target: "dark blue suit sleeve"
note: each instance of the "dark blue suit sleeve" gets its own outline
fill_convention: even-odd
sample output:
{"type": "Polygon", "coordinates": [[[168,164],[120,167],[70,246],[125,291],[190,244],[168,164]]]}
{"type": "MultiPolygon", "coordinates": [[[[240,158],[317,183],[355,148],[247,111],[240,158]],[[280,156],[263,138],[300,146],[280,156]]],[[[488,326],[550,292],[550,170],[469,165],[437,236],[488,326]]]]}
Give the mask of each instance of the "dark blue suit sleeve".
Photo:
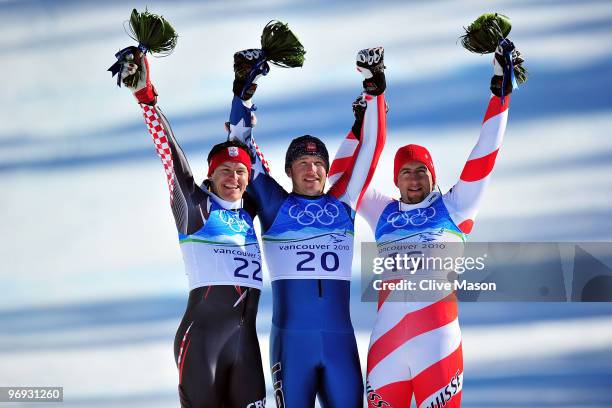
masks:
{"type": "MultiPolygon", "coordinates": [[[[245,143],[249,148],[254,158],[253,162],[251,178],[247,192],[254,203],[264,232],[271,226],[282,204],[289,194],[271,177],[268,164],[255,141],[252,130],[252,114],[253,108],[246,106],[244,102],[234,95],[231,108],[230,119],[230,128],[229,139],[236,139],[245,143]]],[[[251,103],[246,102],[247,106],[251,103]]]]}

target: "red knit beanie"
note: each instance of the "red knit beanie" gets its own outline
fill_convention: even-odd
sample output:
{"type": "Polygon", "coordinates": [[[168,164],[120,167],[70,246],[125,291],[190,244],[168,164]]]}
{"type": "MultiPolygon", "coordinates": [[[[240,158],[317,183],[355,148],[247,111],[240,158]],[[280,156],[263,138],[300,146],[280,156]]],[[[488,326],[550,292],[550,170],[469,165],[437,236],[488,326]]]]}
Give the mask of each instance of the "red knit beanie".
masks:
{"type": "Polygon", "coordinates": [[[410,144],[400,148],[396,153],[394,160],[394,182],[397,187],[398,183],[398,175],[400,170],[403,165],[410,161],[418,161],[423,163],[429,170],[432,176],[432,183],[436,185],[436,176],[432,158],[428,150],[422,146],[414,144],[410,144]]]}

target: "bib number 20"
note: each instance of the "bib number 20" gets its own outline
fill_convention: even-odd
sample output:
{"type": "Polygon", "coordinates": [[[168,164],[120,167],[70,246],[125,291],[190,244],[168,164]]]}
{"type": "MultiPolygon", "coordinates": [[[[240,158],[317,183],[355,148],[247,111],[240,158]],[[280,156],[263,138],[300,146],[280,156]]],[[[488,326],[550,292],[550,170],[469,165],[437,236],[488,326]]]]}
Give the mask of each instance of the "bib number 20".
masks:
{"type": "MultiPolygon", "coordinates": [[[[339,266],[339,258],[337,254],[333,252],[323,252],[320,256],[320,265],[322,269],[328,272],[332,272],[338,270],[339,266]]],[[[300,251],[295,254],[304,258],[298,262],[297,267],[297,271],[304,272],[315,271],[315,267],[310,266],[312,261],[317,262],[314,261],[316,257],[315,253],[308,251],[300,251]]]]}
{"type": "Polygon", "coordinates": [[[261,262],[253,260],[250,261],[244,258],[234,257],[234,261],[241,263],[234,271],[234,276],[240,278],[252,279],[258,281],[262,281],[261,270],[261,262]],[[255,269],[249,268],[251,264],[255,266],[255,269]],[[252,271],[246,271],[247,269],[252,271]]]}

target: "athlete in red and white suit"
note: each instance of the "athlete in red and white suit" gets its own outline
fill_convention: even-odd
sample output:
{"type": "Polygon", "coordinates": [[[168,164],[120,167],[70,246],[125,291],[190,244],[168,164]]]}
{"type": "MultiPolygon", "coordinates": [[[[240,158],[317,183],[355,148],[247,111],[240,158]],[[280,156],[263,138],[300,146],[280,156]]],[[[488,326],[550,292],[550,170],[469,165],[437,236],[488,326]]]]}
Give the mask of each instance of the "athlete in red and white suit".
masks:
{"type": "MultiPolygon", "coordinates": [[[[390,292],[379,292],[378,315],[371,337],[367,363],[367,377],[366,390],[369,407],[409,408],[413,394],[418,408],[452,408],[460,406],[463,381],[463,365],[461,331],[459,327],[457,303],[454,293],[441,296],[435,301],[391,301],[390,292]]],[[[446,194],[442,194],[436,184],[435,172],[430,154],[423,146],[407,145],[397,151],[394,168],[394,180],[401,193],[401,200],[389,198],[370,187],[363,197],[359,211],[374,231],[379,250],[392,242],[395,247],[401,242],[464,242],[471,230],[499,150],[506,127],[509,103],[508,88],[503,103],[500,96],[492,95],[483,121],[480,136],[467,161],[458,181],[446,194]]],[[[503,74],[498,62],[494,59],[495,73],[491,89],[499,95],[499,85],[503,74]]],[[[340,156],[350,155],[350,139],[340,147],[340,156]]],[[[340,161],[335,161],[330,173],[342,174],[343,169],[340,161]]]]}

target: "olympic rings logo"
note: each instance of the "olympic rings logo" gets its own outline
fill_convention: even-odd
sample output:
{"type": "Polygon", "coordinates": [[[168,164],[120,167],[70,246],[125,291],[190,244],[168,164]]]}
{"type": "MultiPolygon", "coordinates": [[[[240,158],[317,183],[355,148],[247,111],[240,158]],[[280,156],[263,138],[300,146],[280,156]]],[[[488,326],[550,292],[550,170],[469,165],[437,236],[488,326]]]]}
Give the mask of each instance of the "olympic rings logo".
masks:
{"type": "Polygon", "coordinates": [[[295,204],[290,207],[288,213],[290,217],[295,219],[301,225],[305,226],[313,224],[316,221],[324,225],[331,225],[340,214],[340,210],[334,203],[327,203],[323,206],[316,203],[309,203],[302,209],[299,205],[295,204]]]}
{"type": "Polygon", "coordinates": [[[393,227],[398,228],[404,227],[408,225],[417,226],[421,226],[425,224],[428,220],[432,218],[436,215],[436,210],[432,207],[423,209],[419,209],[414,213],[408,212],[404,212],[400,211],[391,213],[387,218],[387,222],[391,223],[393,227]]]}
{"type": "Polygon", "coordinates": [[[237,233],[241,233],[243,232],[248,233],[252,228],[249,224],[244,218],[242,214],[236,213],[229,211],[220,211],[219,216],[220,220],[225,224],[233,231],[237,233]]]}

